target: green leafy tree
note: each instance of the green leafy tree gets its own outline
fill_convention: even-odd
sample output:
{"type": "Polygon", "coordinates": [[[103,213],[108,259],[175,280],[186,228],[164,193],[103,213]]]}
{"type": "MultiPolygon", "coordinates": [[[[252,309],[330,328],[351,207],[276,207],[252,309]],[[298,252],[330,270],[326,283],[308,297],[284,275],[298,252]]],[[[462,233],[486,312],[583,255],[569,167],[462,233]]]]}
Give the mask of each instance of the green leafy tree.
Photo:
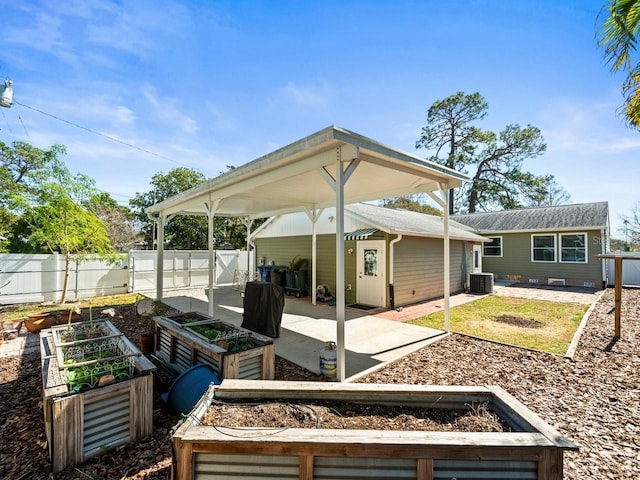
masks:
{"type": "MultiPolygon", "coordinates": [[[[482,119],[487,115],[488,104],[478,92],[468,95],[460,91],[455,94],[434,103],[427,112],[427,125],[422,128],[420,139],[416,143],[416,148],[423,148],[431,150],[435,153],[429,159],[455,170],[464,171],[472,156],[476,145],[480,140],[482,133],[472,122],[482,119]]],[[[454,213],[454,191],[452,188],[449,192],[449,213],[454,213]]]]}
{"type": "Polygon", "coordinates": [[[141,241],[143,237],[137,226],[136,216],[128,207],[120,205],[106,192],[100,192],[89,199],[85,206],[88,210],[94,214],[106,224],[107,228],[107,234],[112,245],[118,252],[126,252],[134,246],[137,242],[141,241]]]}
{"type": "MultiPolygon", "coordinates": [[[[201,173],[189,168],[180,167],[172,170],[165,174],[161,173],[155,174],[151,180],[152,189],[144,193],[137,193],[130,202],[145,238],[146,243],[152,248],[155,237],[155,223],[147,217],[146,208],[205,182],[207,178],[201,173]]],[[[179,215],[172,218],[166,225],[164,230],[165,240],[171,249],[208,249],[208,226],[206,217],[196,216],[179,215]]]]}
{"type": "MultiPolygon", "coordinates": [[[[204,175],[192,169],[180,167],[170,171],[166,174],[158,173],[152,177],[151,183],[152,189],[144,193],[137,193],[130,202],[149,248],[153,248],[155,236],[155,224],[147,217],[146,208],[159,202],[165,200],[202,183],[207,180],[204,175]]],[[[204,250],[208,249],[208,223],[206,217],[199,216],[176,215],[165,226],[164,233],[168,248],[177,249],[195,249],[204,250]]],[[[214,217],[214,248],[246,249],[246,228],[241,218],[232,218],[214,217]]],[[[252,223],[252,229],[256,228],[265,220],[257,219],[252,223]]],[[[229,171],[236,167],[228,166],[229,171]]]]}
{"type": "Polygon", "coordinates": [[[528,172],[522,171],[522,163],[525,158],[530,158],[541,154],[546,148],[540,130],[535,127],[529,126],[522,128],[517,125],[508,125],[499,135],[492,132],[484,132],[481,142],[478,146],[479,151],[469,162],[475,170],[470,183],[466,190],[466,201],[468,213],[474,213],[480,208],[487,210],[498,208],[509,209],[523,207],[522,199],[530,199],[538,201],[545,197],[547,192],[546,188],[550,180],[548,176],[536,176],[528,172]]]}
{"type": "Polygon", "coordinates": [[[19,208],[28,204],[28,197],[34,195],[42,183],[46,181],[46,168],[60,156],[66,153],[65,147],[60,145],[54,145],[48,150],[39,149],[25,142],[17,141],[10,146],[0,141],[0,206],[10,208],[19,208]]]}
{"type": "Polygon", "coordinates": [[[553,206],[567,204],[571,201],[571,195],[560,185],[556,181],[552,174],[545,177],[548,181],[544,189],[545,191],[544,197],[536,198],[530,198],[526,206],[529,207],[540,207],[553,206]]]}
{"type": "Polygon", "coordinates": [[[631,127],[640,128],[640,63],[637,53],[637,42],[640,31],[640,0],[609,0],[603,6],[600,15],[606,14],[601,24],[598,39],[598,46],[604,51],[604,55],[609,64],[612,72],[624,71],[628,74],[622,86],[624,101],[622,109],[627,122],[631,127]]]}
{"type": "MultiPolygon", "coordinates": [[[[546,148],[540,130],[530,125],[523,128],[518,125],[508,125],[499,133],[481,130],[471,123],[486,117],[488,104],[478,92],[470,95],[459,92],[443,100],[435,102],[428,111],[427,126],[423,128],[421,137],[416,144],[416,148],[429,148],[433,153],[430,160],[469,174],[472,180],[460,189],[457,208],[473,213],[478,210],[490,210],[498,208],[518,208],[531,201],[541,201],[548,192],[547,188],[554,177],[548,176],[537,176],[522,170],[523,160],[542,154],[546,148]]],[[[454,212],[456,206],[450,191],[450,213],[454,212]]]]}
{"type": "Polygon", "coordinates": [[[62,145],[54,145],[48,150],[41,150],[25,142],[17,141],[8,146],[0,140],[0,252],[7,252],[10,244],[9,240],[12,225],[19,217],[20,209],[26,207],[29,203],[29,199],[46,179],[43,169],[54,159],[66,152],[62,145]]]}
{"type": "Polygon", "coordinates": [[[52,160],[45,173],[47,180],[34,195],[32,206],[24,207],[21,219],[14,223],[11,248],[16,252],[45,253],[59,253],[63,255],[65,264],[65,271],[60,303],[65,303],[68,286],[72,257],[88,258],[97,255],[104,259],[114,252],[108,237],[106,224],[94,214],[82,206],[88,199],[97,194],[93,180],[82,174],[72,175],[63,162],[56,158],[52,160]]]}
{"type": "Polygon", "coordinates": [[[384,207],[413,211],[436,216],[441,216],[443,215],[442,211],[433,206],[423,202],[421,202],[421,197],[418,195],[410,195],[406,196],[403,196],[385,199],[381,202],[384,207]]]}

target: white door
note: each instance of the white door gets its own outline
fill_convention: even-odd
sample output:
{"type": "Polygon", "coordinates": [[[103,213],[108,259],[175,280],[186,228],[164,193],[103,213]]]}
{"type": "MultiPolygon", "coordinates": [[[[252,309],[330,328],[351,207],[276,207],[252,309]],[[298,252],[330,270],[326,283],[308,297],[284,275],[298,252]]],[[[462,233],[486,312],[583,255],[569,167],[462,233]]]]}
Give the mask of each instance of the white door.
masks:
{"type": "Polygon", "coordinates": [[[481,273],[482,271],[482,246],[480,245],[475,245],[474,243],[473,248],[473,269],[472,273],[481,273]]]}
{"type": "Polygon", "coordinates": [[[386,258],[385,241],[377,240],[357,241],[357,295],[356,302],[363,304],[375,306],[385,306],[386,258]]]}

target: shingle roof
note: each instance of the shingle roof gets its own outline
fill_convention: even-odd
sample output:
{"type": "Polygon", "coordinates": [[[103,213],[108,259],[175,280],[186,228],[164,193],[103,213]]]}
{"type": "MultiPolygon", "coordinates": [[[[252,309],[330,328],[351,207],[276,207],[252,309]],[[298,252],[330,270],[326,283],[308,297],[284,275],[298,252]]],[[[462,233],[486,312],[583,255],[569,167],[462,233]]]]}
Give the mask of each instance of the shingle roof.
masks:
{"type": "Polygon", "coordinates": [[[593,229],[608,228],[608,202],[596,202],[579,204],[492,212],[452,215],[451,218],[472,228],[481,234],[517,231],[565,230],[570,229],[593,229]]]}
{"type": "MultiPolygon", "coordinates": [[[[365,222],[386,232],[437,238],[444,238],[443,218],[412,211],[387,208],[363,203],[346,205],[345,210],[359,218],[365,222]]],[[[476,242],[487,241],[487,239],[476,234],[470,228],[450,219],[449,226],[449,238],[476,242]]]]}

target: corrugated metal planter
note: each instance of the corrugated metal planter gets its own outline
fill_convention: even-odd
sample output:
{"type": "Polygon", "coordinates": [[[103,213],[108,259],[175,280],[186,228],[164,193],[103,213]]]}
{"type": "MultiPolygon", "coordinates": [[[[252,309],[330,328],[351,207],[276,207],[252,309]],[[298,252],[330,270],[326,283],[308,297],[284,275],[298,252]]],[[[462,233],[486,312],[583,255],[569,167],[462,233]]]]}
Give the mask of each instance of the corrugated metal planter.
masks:
{"type": "Polygon", "coordinates": [[[209,365],[220,379],[253,379],[272,380],[275,375],[275,348],[271,338],[198,313],[153,317],[156,324],[155,338],[156,342],[155,355],[175,372],[179,373],[200,362],[209,365]],[[206,336],[199,332],[204,332],[207,327],[220,334],[206,336]],[[233,348],[240,346],[239,351],[233,348]]]}
{"type": "Polygon", "coordinates": [[[43,388],[43,405],[46,434],[53,471],[58,472],[65,468],[82,462],[111,448],[147,437],[152,433],[153,405],[153,363],[140,354],[139,350],[108,321],[100,321],[104,337],[63,343],[59,327],[43,330],[40,335],[43,388]],[[70,373],[68,360],[71,356],[91,372],[84,378],[73,377],[70,373]],[[113,383],[103,386],[100,379],[113,374],[113,383]],[[97,352],[103,354],[99,360],[93,360],[88,356],[97,352]]]}
{"type": "Polygon", "coordinates": [[[314,480],[326,479],[343,480],[358,478],[393,479],[401,478],[422,480],[445,479],[532,479],[559,480],[563,478],[563,451],[578,449],[576,445],[562,436],[500,387],[475,387],[315,383],[311,382],[274,382],[227,380],[216,386],[212,385],[193,410],[177,427],[172,439],[175,454],[173,478],[179,480],[207,478],[211,480],[241,477],[245,480],[267,478],[314,480]],[[227,428],[200,424],[211,402],[215,400],[246,400],[252,402],[263,400],[337,400],[347,402],[452,409],[465,409],[474,404],[484,403],[511,426],[512,432],[489,433],[361,430],[325,430],[290,428],[227,428]]]}

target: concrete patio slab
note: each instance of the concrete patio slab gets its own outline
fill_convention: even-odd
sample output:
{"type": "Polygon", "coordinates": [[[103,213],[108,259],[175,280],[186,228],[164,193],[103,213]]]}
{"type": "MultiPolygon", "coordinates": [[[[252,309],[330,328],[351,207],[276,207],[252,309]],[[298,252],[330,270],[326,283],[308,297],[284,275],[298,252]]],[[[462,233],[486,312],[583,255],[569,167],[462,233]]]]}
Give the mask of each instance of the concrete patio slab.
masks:
{"type": "MultiPolygon", "coordinates": [[[[345,360],[347,380],[352,380],[384,365],[396,361],[410,353],[420,349],[445,335],[443,331],[403,323],[367,314],[355,309],[347,309],[345,322],[346,354],[345,360]]],[[[320,353],[327,341],[336,341],[336,331],[335,308],[324,304],[313,305],[309,298],[286,297],[279,338],[274,339],[276,354],[315,373],[320,373],[319,364],[320,353]]],[[[229,287],[218,287],[214,291],[214,317],[238,326],[242,324],[243,300],[240,293],[229,287]]],[[[196,311],[207,314],[209,309],[204,289],[165,292],[164,302],[172,307],[182,311],[196,311]]]]}

